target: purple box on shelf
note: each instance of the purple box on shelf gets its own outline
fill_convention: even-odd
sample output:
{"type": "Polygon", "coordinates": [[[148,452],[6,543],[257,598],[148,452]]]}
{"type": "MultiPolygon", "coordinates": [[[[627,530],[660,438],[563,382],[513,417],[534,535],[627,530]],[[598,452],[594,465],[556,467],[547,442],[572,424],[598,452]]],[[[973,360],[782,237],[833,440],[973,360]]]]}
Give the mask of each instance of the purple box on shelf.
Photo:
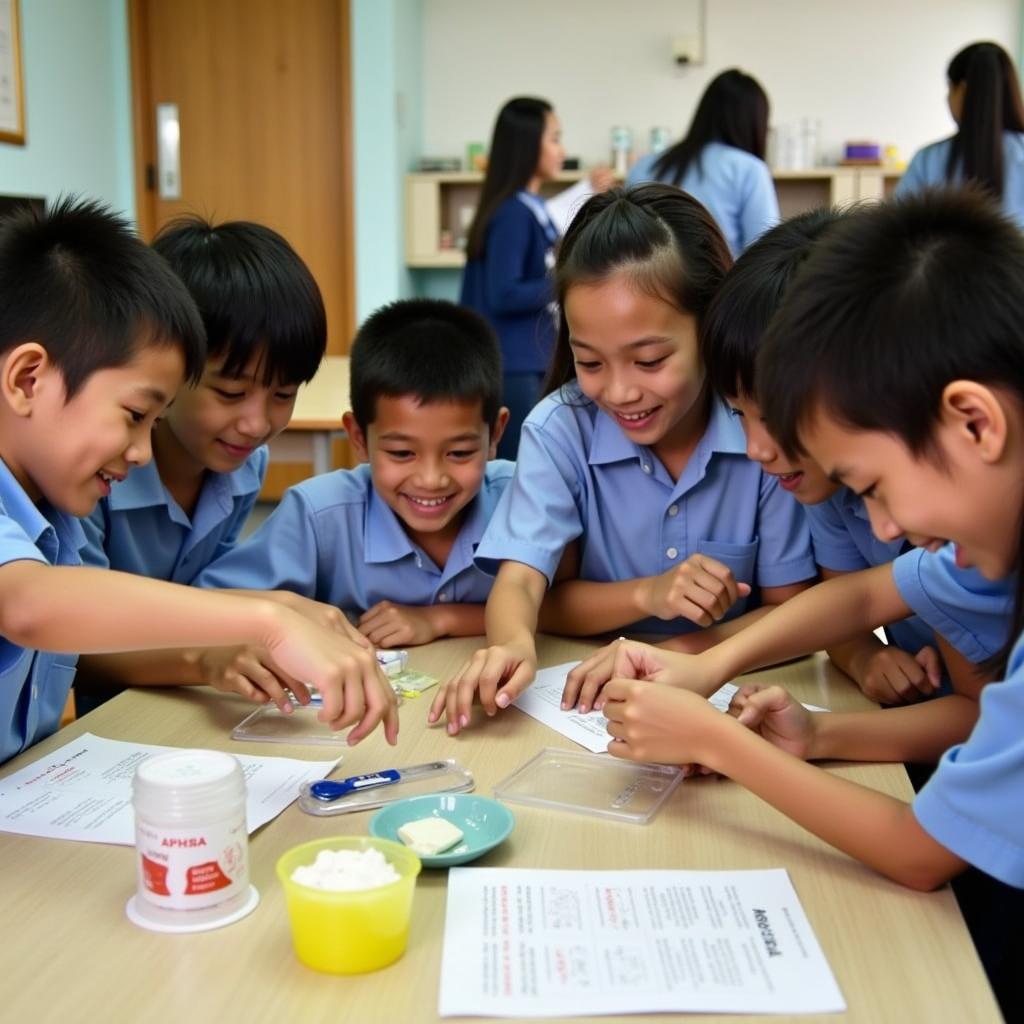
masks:
{"type": "Polygon", "coordinates": [[[858,142],[846,143],[845,150],[845,159],[850,160],[879,160],[881,157],[881,147],[878,143],[858,142]]]}

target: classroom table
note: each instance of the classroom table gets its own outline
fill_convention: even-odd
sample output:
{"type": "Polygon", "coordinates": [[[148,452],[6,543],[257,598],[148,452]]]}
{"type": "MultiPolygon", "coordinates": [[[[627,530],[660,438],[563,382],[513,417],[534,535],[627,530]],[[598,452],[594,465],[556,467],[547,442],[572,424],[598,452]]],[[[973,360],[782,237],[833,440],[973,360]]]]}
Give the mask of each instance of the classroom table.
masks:
{"type": "MultiPolygon", "coordinates": [[[[425,870],[417,883],[408,951],[398,963],[373,974],[349,977],[321,975],[301,965],[293,955],[283,896],[273,870],[279,854],[298,843],[335,834],[365,834],[371,811],[324,819],[306,815],[294,804],[250,839],[251,876],[262,902],[250,917],[221,930],[189,935],[156,935],[129,924],[123,908],[135,885],[133,848],[32,838],[0,833],[3,969],[0,973],[0,1018],[13,1021],[142,1021],[196,1024],[217,1021],[385,1022],[389,1024],[436,1021],[447,872],[425,870]]],[[[827,846],[727,779],[707,777],[685,780],[650,825],[640,826],[513,804],[516,826],[509,839],[477,864],[539,868],[787,868],[849,1007],[845,1014],[798,1017],[687,1015],[687,1021],[807,1020],[841,1022],[996,1022],[1001,1018],[949,887],[927,895],[902,888],[827,846]]],[[[216,748],[241,753],[326,759],[326,748],[233,742],[228,733],[250,709],[241,699],[200,688],[129,690],[4,766],[6,775],[83,732],[138,742],[216,748]]],[[[457,738],[425,725],[426,695],[402,706],[400,746],[393,752],[378,733],[345,753],[345,776],[452,756],[474,772],[477,793],[490,795],[495,784],[545,746],[581,749],[515,709],[477,720],[457,738]]],[[[867,702],[851,683],[819,656],[752,676],[786,683],[803,700],[839,711],[863,708],[867,702]]],[[[902,765],[830,765],[827,770],[903,799],[912,793],[902,765]]],[[[443,677],[479,644],[478,639],[442,641],[410,652],[410,666],[443,677]]],[[[541,637],[541,664],[555,664],[585,655],[591,644],[541,637]]],[[[659,1018],[621,1017],[576,1018],[596,1023],[659,1018]]]]}
{"type": "Polygon", "coordinates": [[[299,388],[293,414],[287,429],[270,443],[270,460],[289,462],[312,462],[314,476],[332,470],[332,441],[345,435],[342,419],[344,413],[350,409],[349,380],[349,356],[330,355],[325,357],[314,378],[299,388]]]}

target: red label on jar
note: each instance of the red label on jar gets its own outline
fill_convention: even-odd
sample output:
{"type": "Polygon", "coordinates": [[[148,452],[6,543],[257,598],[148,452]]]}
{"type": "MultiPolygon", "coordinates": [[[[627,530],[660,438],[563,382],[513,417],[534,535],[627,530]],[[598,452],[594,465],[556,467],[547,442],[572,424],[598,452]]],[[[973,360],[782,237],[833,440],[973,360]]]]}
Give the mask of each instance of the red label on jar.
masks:
{"type": "Polygon", "coordinates": [[[141,859],[143,878],[146,889],[155,894],[169,896],[170,894],[167,884],[167,878],[168,870],[167,866],[159,864],[142,854],[141,859]]]}
{"type": "Polygon", "coordinates": [[[232,885],[232,880],[225,875],[216,861],[211,861],[188,867],[185,895],[194,895],[214,891],[232,885]]]}

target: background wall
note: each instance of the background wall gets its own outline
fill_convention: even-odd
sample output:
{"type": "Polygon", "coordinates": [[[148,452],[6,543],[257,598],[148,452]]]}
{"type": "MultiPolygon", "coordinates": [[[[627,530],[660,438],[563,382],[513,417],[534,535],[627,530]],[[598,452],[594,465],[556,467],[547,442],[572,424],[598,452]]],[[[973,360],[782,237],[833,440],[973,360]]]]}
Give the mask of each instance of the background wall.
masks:
{"type": "Polygon", "coordinates": [[[643,151],[652,125],[667,125],[674,138],[685,129],[697,99],[711,77],[729,66],[739,66],[759,79],[772,99],[772,122],[795,122],[804,117],[820,120],[823,155],[834,163],[844,140],[865,138],[898,145],[906,160],[919,145],[951,133],[952,123],[945,105],[945,68],[951,55],[968,42],[992,38],[1016,57],[1020,43],[1020,3],[1015,0],[715,0],[705,1],[705,65],[678,69],[671,60],[671,39],[686,32],[698,0],[515,0],[426,0],[423,16],[423,143],[429,154],[464,154],[466,141],[487,141],[497,109],[511,94],[532,93],[550,98],[561,115],[568,152],[590,162],[608,159],[610,126],[631,125],[643,151]]]}
{"type": "Polygon", "coordinates": [[[22,0],[20,7],[27,146],[0,144],[0,193],[41,195],[51,200],[63,193],[73,192],[100,199],[134,219],[131,121],[126,8],[123,0],[22,0]]]}

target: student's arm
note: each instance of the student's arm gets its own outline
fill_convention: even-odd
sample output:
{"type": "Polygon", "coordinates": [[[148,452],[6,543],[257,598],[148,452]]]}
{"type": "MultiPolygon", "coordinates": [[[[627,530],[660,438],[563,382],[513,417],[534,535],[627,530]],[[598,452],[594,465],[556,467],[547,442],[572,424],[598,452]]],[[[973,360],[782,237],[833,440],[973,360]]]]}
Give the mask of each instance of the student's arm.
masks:
{"type": "MultiPolygon", "coordinates": [[[[935,889],[965,869],[966,863],[931,837],[918,823],[909,805],[871,789],[843,780],[784,752],[690,692],[633,680],[615,679],[607,687],[605,711],[612,739],[608,749],[613,755],[638,761],[674,764],[699,763],[733,779],[820,838],[899,883],[924,892],[935,889]]],[[[880,717],[900,712],[886,711],[880,717]]]]}
{"type": "Polygon", "coordinates": [[[568,636],[591,635],[621,628],[648,617],[670,620],[682,617],[702,626],[708,626],[722,618],[736,601],[750,593],[749,584],[736,581],[729,567],[705,554],[695,554],[661,575],[614,582],[599,582],[574,579],[555,584],[544,603],[539,624],[543,630],[568,636]]]}
{"type": "Polygon", "coordinates": [[[492,717],[498,709],[506,708],[533,679],[537,668],[535,637],[539,610],[547,588],[547,579],[543,573],[523,563],[509,561],[502,563],[486,605],[485,619],[488,647],[477,651],[452,679],[442,684],[432,703],[428,716],[430,723],[438,721],[443,711],[446,716],[448,733],[455,735],[468,724],[473,700],[477,693],[487,715],[492,717]]]}
{"type": "Polygon", "coordinates": [[[935,637],[938,650],[946,666],[954,692],[978,700],[983,687],[993,680],[993,674],[982,666],[970,661],[942,636],[936,632],[935,637]]]}
{"type": "MultiPolygon", "coordinates": [[[[650,655],[658,665],[659,681],[693,690],[706,697],[734,677],[760,667],[779,663],[828,647],[848,637],[906,617],[911,612],[896,589],[890,563],[818,584],[792,598],[697,657],[653,648],[650,655]]],[[[624,675],[620,641],[594,654],[569,674],[564,694],[565,705],[571,708],[578,703],[593,706],[603,685],[614,675],[624,675]]]]}
{"type": "Polygon", "coordinates": [[[383,718],[389,742],[397,738],[397,715],[393,695],[371,652],[313,623],[297,613],[273,601],[204,591],[112,571],[79,567],[55,567],[25,559],[0,566],[0,635],[25,648],[76,653],[100,653],[121,650],[148,650],[161,647],[210,646],[248,644],[266,649],[279,672],[301,693],[303,685],[311,685],[323,694],[323,719],[337,728],[358,721],[349,741],[359,741],[383,718]]]}

